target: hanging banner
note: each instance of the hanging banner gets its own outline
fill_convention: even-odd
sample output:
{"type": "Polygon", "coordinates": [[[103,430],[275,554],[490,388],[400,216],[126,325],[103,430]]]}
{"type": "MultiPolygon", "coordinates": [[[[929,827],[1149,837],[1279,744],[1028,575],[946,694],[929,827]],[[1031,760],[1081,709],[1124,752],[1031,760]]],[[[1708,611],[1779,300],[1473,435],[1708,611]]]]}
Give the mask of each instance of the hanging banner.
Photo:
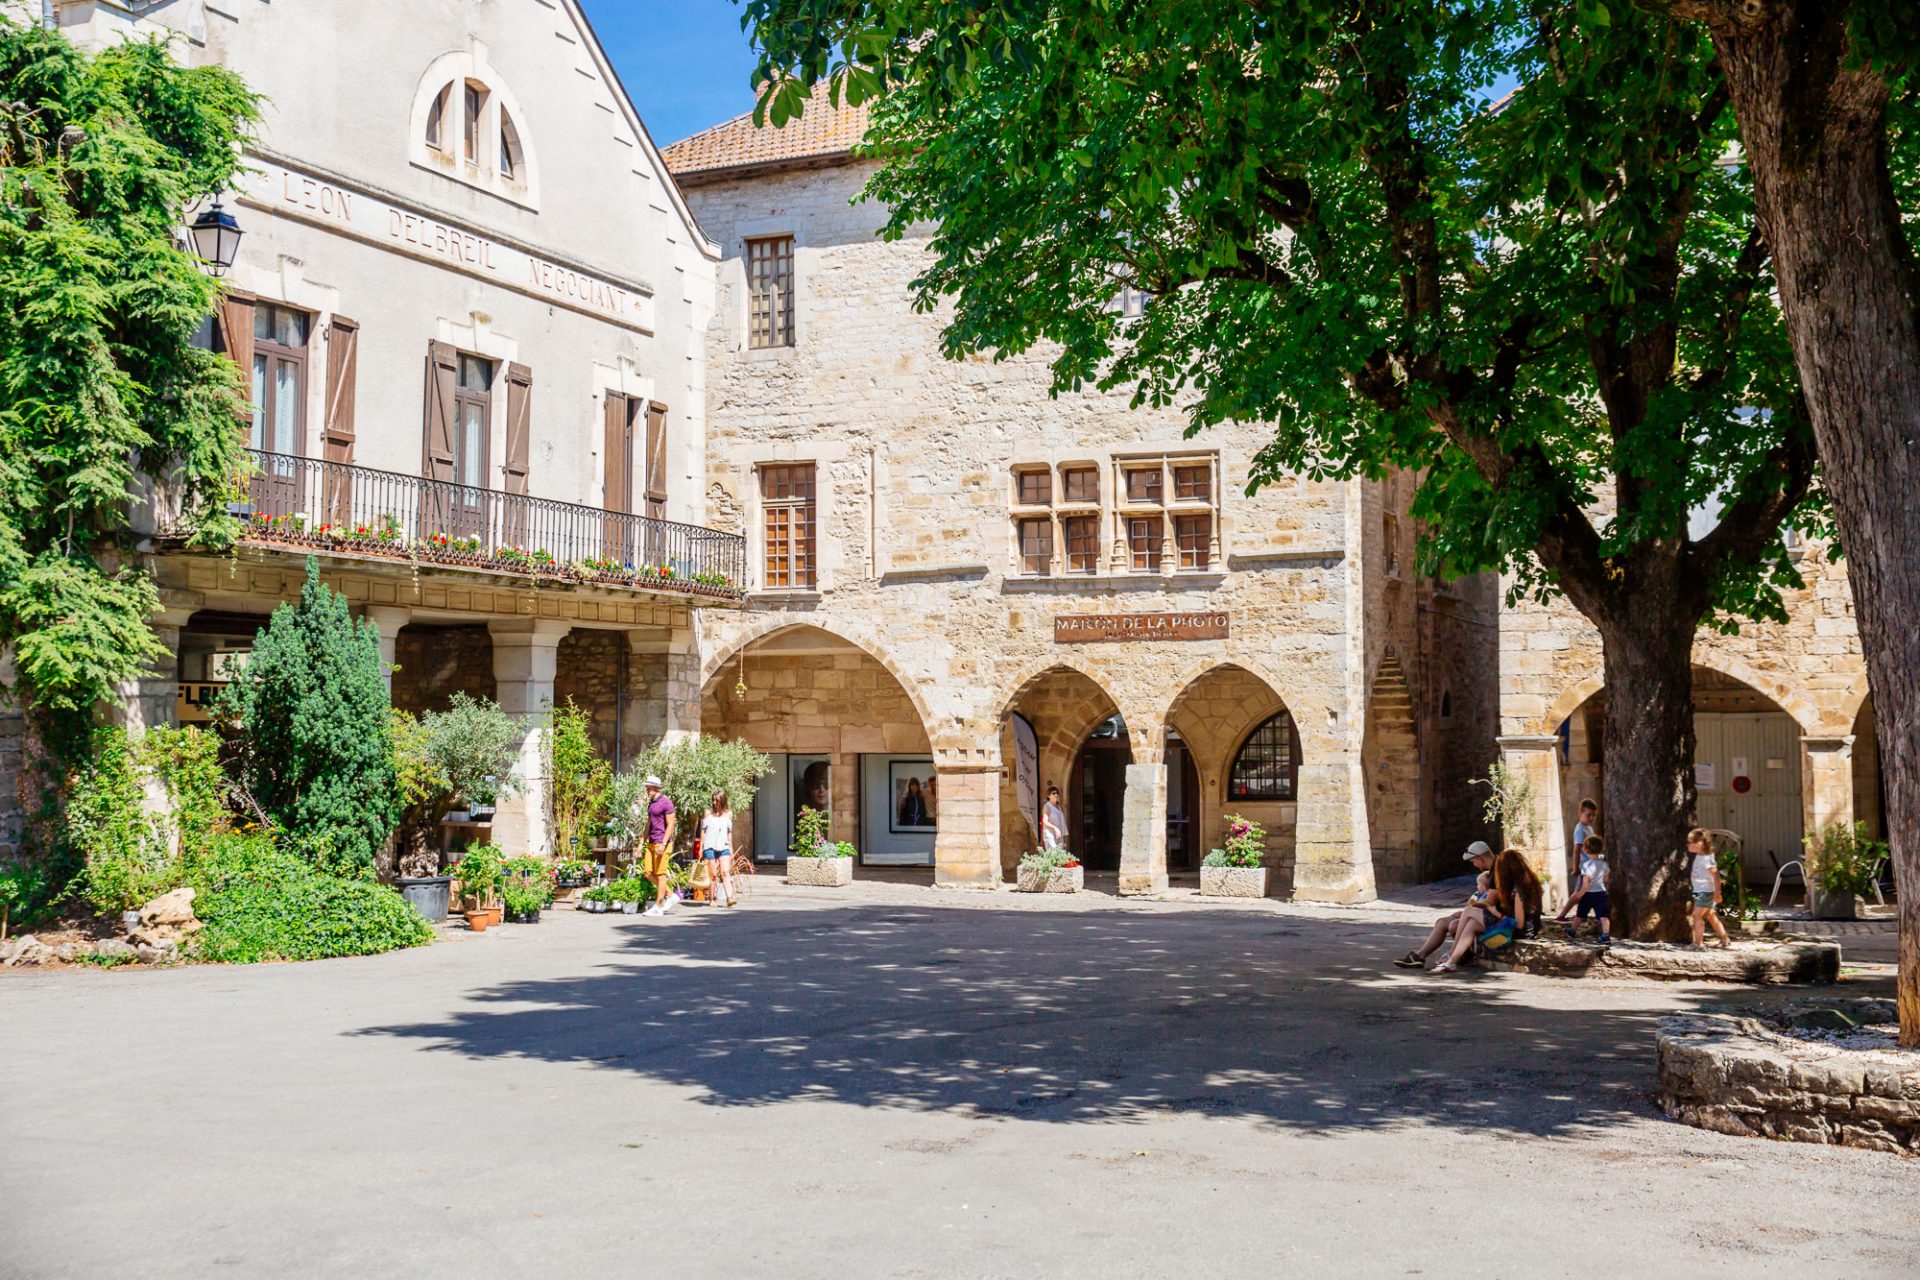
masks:
{"type": "Polygon", "coordinates": [[[1033,832],[1036,846],[1039,842],[1039,777],[1037,743],[1033,726],[1025,717],[1015,713],[1012,717],[1015,746],[1015,777],[1017,801],[1021,811],[1033,832]]]}

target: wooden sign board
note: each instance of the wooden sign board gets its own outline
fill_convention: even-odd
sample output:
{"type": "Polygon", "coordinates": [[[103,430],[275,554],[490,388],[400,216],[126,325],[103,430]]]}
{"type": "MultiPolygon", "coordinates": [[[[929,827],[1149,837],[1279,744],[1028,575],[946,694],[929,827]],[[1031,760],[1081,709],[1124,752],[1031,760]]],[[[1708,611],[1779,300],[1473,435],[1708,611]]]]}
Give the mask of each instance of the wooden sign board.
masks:
{"type": "Polygon", "coordinates": [[[1219,640],[1228,638],[1228,615],[1223,612],[1199,613],[1107,614],[1057,615],[1054,621],[1054,637],[1056,644],[1159,640],[1219,640]]]}

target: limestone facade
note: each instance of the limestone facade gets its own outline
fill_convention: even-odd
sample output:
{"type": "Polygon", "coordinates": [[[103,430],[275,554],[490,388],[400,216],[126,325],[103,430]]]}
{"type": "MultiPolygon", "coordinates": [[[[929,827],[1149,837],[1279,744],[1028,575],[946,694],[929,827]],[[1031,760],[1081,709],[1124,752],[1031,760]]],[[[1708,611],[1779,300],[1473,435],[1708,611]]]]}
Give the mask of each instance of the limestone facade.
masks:
{"type": "Polygon", "coordinates": [[[950,362],[939,351],[940,316],[915,314],[908,298],[928,237],[877,240],[884,210],[855,200],[872,169],[844,152],[731,164],[723,138],[736,122],[666,151],[698,220],[722,254],[709,350],[705,485],[709,521],[746,536],[755,574],[782,545],[768,474],[792,463],[813,468],[816,569],[810,580],[752,591],[745,612],[701,611],[696,621],[704,732],[743,736],[766,751],[830,762],[836,836],[856,840],[901,793],[871,779],[877,757],[922,757],[938,800],[929,855],[940,883],[973,885],[1004,877],[1039,838],[1015,759],[1015,716],[1035,730],[1038,784],[1062,787],[1073,848],[1114,858],[1122,890],[1152,890],[1223,842],[1227,814],[1241,811],[1267,827],[1274,893],[1350,901],[1456,863],[1460,846],[1482,833],[1478,805],[1460,801],[1493,754],[1496,603],[1490,579],[1440,586],[1413,572],[1412,478],[1341,482],[1290,476],[1247,495],[1249,468],[1268,435],[1257,427],[1226,425],[1187,439],[1179,412],[1130,408],[1125,394],[1050,395],[1044,356],[950,362]],[[1159,567],[1141,567],[1131,541],[1135,467],[1158,470],[1171,511],[1176,466],[1205,478],[1206,550],[1181,564],[1170,519],[1159,567]],[[1056,621],[1079,615],[1226,615],[1225,637],[1079,643],[1056,635],[1056,621]],[[780,241],[791,256],[792,343],[759,346],[751,333],[750,258],[780,241]],[[1232,769],[1256,730],[1278,715],[1295,758],[1281,794],[1234,800],[1232,769]],[[1036,509],[1019,476],[1045,472],[1056,545],[1035,561],[1017,523],[1036,509]],[[1084,511],[1098,531],[1090,562],[1069,566],[1066,515],[1084,511]]]}
{"type": "MultiPolygon", "coordinates": [[[[1844,562],[1829,559],[1822,545],[1802,545],[1794,552],[1805,587],[1785,593],[1786,622],[1743,622],[1733,635],[1702,630],[1694,646],[1698,803],[1696,821],[1743,835],[1747,876],[1766,889],[1781,865],[1800,856],[1800,833],[1836,821],[1864,820],[1876,835],[1883,831],[1873,712],[1844,562]]],[[[1563,601],[1547,606],[1530,603],[1504,609],[1499,620],[1501,755],[1533,781],[1547,870],[1564,878],[1569,837],[1581,798],[1602,803],[1601,832],[1605,832],[1605,765],[1598,747],[1606,705],[1598,632],[1563,601]]]]}

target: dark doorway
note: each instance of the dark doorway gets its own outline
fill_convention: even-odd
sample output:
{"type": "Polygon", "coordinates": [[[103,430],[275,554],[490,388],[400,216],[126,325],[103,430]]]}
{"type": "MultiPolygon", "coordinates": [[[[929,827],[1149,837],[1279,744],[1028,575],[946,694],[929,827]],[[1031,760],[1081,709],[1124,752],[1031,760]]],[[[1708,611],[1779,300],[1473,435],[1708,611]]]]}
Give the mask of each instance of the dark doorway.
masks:
{"type": "Polygon", "coordinates": [[[1078,817],[1078,852],[1084,866],[1091,870],[1115,870],[1119,869],[1126,768],[1132,760],[1125,724],[1117,714],[1096,727],[1082,748],[1074,770],[1073,801],[1078,817]]]}
{"type": "Polygon", "coordinates": [[[1167,866],[1170,871],[1194,871],[1201,855],[1198,846],[1200,835],[1199,817],[1200,797],[1197,774],[1191,754],[1177,735],[1170,733],[1165,751],[1167,786],[1166,850],[1167,866]]]}

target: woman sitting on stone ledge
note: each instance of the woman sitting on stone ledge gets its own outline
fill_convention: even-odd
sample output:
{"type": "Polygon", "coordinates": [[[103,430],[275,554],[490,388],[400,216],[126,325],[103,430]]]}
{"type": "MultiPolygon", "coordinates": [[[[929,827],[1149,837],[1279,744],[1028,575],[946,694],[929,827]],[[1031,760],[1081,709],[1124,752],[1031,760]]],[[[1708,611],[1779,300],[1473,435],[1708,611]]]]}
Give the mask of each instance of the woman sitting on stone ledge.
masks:
{"type": "Polygon", "coordinates": [[[1496,857],[1484,842],[1475,841],[1465,856],[1481,873],[1474,894],[1461,910],[1437,921],[1424,944],[1394,963],[1403,968],[1424,968],[1427,957],[1437,951],[1450,936],[1453,940],[1452,952],[1432,972],[1454,972],[1482,934],[1511,917],[1515,934],[1525,932],[1530,921],[1538,919],[1543,899],[1543,884],[1519,850],[1509,848],[1496,857]]]}

